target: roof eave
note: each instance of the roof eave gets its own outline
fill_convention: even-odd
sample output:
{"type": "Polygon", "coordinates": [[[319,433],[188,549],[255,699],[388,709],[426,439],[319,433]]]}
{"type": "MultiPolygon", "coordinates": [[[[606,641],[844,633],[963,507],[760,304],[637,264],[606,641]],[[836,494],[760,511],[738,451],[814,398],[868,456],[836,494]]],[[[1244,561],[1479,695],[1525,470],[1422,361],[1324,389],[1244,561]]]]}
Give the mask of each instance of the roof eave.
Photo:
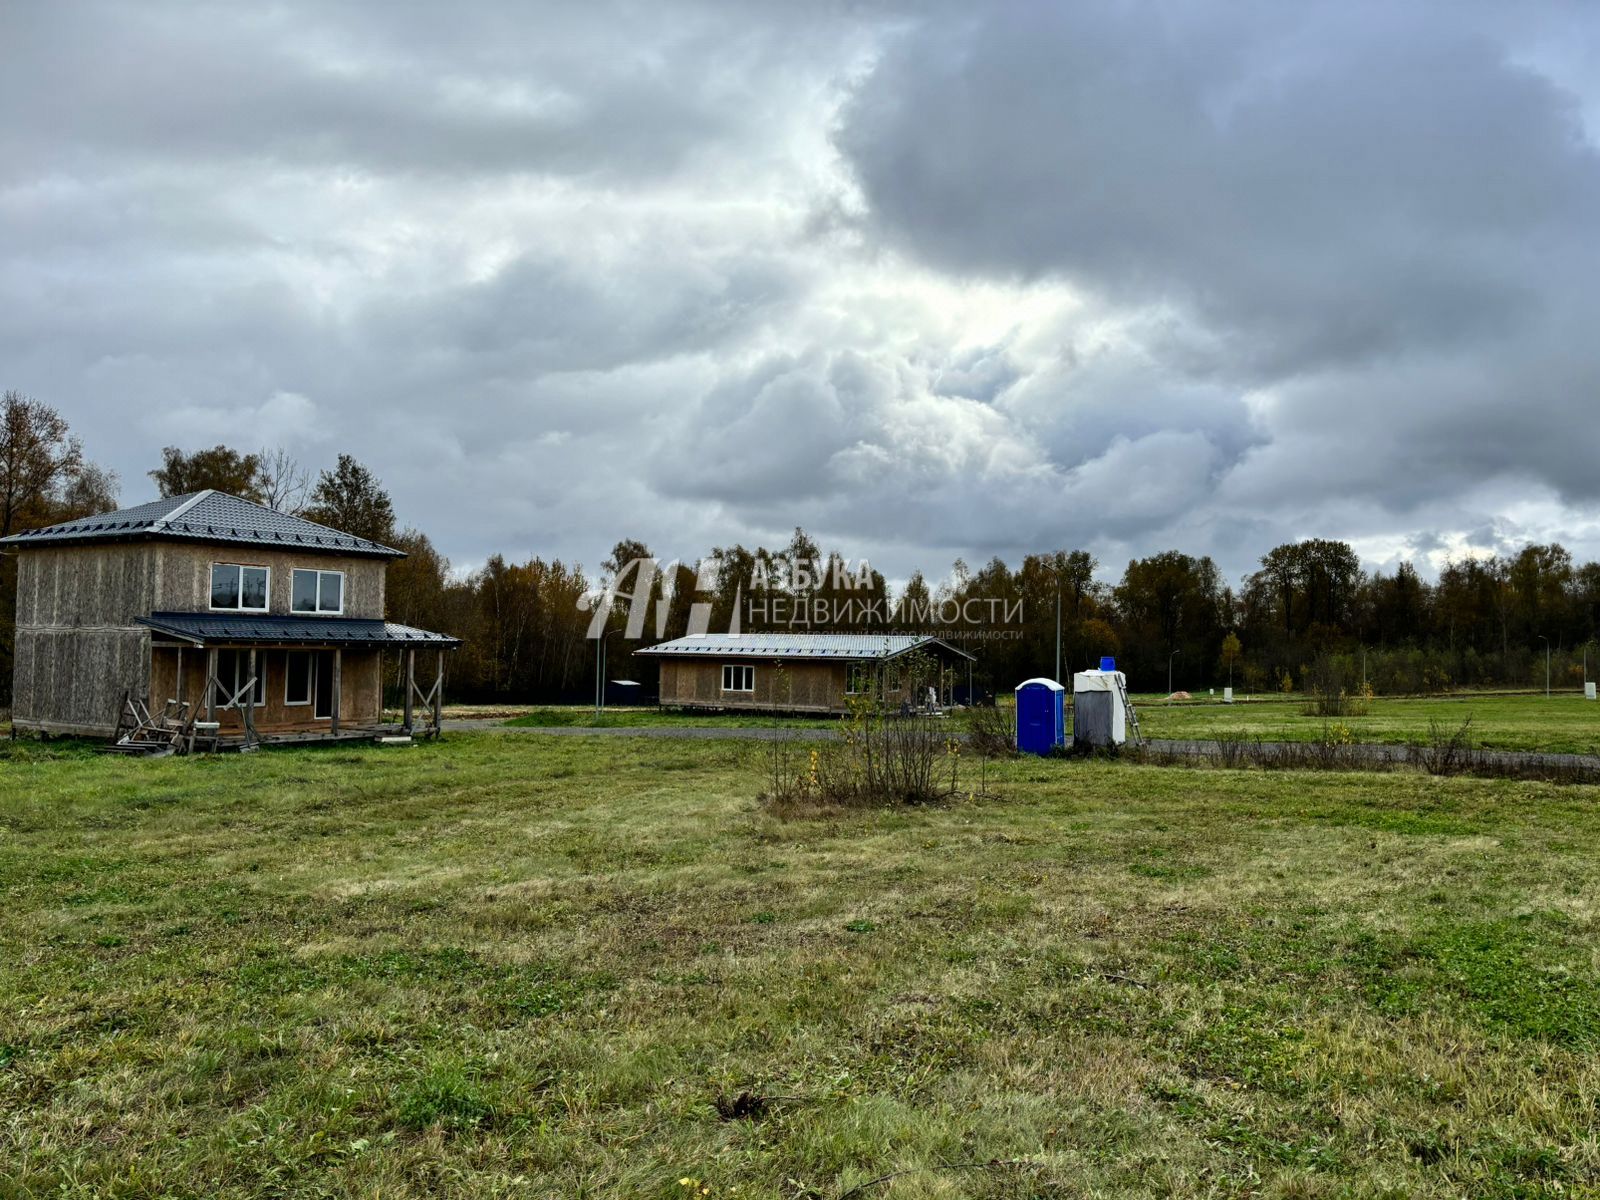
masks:
{"type": "Polygon", "coordinates": [[[291,541],[261,540],[255,541],[164,529],[154,530],[147,529],[30,539],[24,533],[0,540],[0,553],[71,546],[84,546],[149,541],[165,541],[191,544],[259,548],[335,556],[398,559],[408,557],[404,551],[374,543],[369,547],[338,547],[291,541]]]}

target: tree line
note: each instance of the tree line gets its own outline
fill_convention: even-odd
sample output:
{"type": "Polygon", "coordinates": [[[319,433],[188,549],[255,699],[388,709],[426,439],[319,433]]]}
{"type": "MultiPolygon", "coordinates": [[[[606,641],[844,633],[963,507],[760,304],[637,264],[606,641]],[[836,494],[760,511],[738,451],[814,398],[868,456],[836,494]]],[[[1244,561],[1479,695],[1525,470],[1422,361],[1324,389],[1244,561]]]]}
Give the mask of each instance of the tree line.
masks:
{"type": "MultiPolygon", "coordinates": [[[[1578,563],[1560,544],[1530,545],[1513,554],[1451,560],[1431,583],[1406,562],[1390,573],[1364,571],[1349,544],[1312,538],[1271,548],[1237,585],[1225,580],[1213,560],[1170,550],[1129,561],[1115,584],[1100,579],[1101,563],[1081,548],[1027,555],[1015,567],[996,557],[976,570],[958,559],[941,582],[916,574],[895,589],[876,571],[822,548],[800,528],[782,547],[716,547],[698,562],[668,564],[641,586],[629,564],[654,557],[643,541],[620,539],[592,577],[580,565],[535,557],[519,564],[497,554],[470,573],[455,572],[423,531],[400,521],[380,478],[348,453],[313,474],[280,447],[247,452],[222,445],[196,450],[168,447],[148,475],[163,497],[214,487],[403,550],[388,572],[388,619],[449,633],[465,643],[448,665],[451,698],[489,702],[578,701],[591,697],[598,650],[589,634],[596,596],[614,585],[618,600],[603,617],[609,676],[654,684],[655,666],[632,651],[688,631],[697,618],[712,630],[780,630],[938,633],[976,655],[975,682],[999,692],[1028,677],[1071,673],[1113,655],[1138,690],[1189,689],[1222,688],[1258,693],[1299,688],[1313,671],[1382,693],[1429,693],[1467,686],[1543,687],[1547,655],[1554,686],[1577,686],[1600,631],[1600,563],[1578,563]],[[643,641],[626,636],[632,615],[643,618],[643,641]]],[[[119,480],[90,461],[58,412],[14,391],[0,397],[0,536],[117,507],[119,480]]],[[[10,701],[15,603],[15,559],[0,557],[0,705],[10,701]]]]}

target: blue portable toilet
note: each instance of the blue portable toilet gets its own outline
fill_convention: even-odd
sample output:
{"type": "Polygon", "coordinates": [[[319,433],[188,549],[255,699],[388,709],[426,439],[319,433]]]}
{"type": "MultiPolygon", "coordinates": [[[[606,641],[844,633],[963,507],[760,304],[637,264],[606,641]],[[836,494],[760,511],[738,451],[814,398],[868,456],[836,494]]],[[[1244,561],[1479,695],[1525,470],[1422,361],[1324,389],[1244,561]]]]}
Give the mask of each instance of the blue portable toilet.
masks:
{"type": "Polygon", "coordinates": [[[1017,685],[1015,690],[1017,719],[1016,730],[1017,747],[1019,751],[1044,755],[1065,743],[1065,688],[1053,679],[1034,678],[1017,685]]]}

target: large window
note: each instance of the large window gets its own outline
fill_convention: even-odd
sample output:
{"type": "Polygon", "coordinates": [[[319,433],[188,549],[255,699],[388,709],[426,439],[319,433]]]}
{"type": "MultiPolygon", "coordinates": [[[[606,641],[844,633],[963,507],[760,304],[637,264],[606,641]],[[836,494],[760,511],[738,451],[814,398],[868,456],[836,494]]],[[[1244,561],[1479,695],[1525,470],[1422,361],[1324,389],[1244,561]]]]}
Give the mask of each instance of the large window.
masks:
{"type": "Polygon", "coordinates": [[[286,655],[285,682],[285,706],[311,705],[312,700],[313,678],[313,661],[311,653],[306,651],[288,651],[286,655]]]}
{"type": "Polygon", "coordinates": [[[722,671],[722,690],[728,692],[753,692],[754,667],[749,665],[724,665],[722,671]]]}
{"type": "MultiPolygon", "coordinates": [[[[217,677],[222,686],[222,695],[218,695],[218,703],[224,707],[229,707],[233,699],[245,686],[250,677],[249,651],[224,649],[218,651],[217,677]]],[[[258,651],[256,661],[256,674],[254,692],[254,703],[258,708],[266,704],[265,669],[267,655],[258,651]]],[[[240,707],[245,703],[245,696],[239,696],[240,707]]]]}
{"type": "Polygon", "coordinates": [[[343,610],[343,590],[344,576],[342,572],[305,569],[295,569],[292,574],[291,610],[298,613],[342,614],[343,610]]]}
{"type": "Polygon", "coordinates": [[[264,612],[268,610],[269,583],[269,568],[228,563],[213,563],[211,569],[211,590],[210,607],[214,610],[264,612]]]}

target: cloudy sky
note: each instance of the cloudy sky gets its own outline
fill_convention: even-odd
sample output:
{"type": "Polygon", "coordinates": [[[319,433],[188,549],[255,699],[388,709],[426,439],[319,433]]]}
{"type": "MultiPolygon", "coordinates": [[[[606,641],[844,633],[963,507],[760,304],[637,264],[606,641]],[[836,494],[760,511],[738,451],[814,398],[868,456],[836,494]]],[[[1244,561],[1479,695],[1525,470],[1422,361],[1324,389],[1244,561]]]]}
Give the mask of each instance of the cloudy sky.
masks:
{"type": "Polygon", "coordinates": [[[1039,549],[1089,546],[1114,576],[1129,556],[1173,547],[1213,555],[1234,578],[1275,542],[1308,535],[1348,538],[1371,566],[1554,538],[1600,558],[1600,11],[1591,4],[1454,0],[895,4],[146,3],[0,4],[0,382],[57,406],[138,501],[161,446],[286,444],[310,465],[348,449],[379,472],[400,509],[462,567],[495,550],[597,562],[622,535],[686,557],[732,541],[779,543],[795,524],[895,575],[1039,549]]]}

